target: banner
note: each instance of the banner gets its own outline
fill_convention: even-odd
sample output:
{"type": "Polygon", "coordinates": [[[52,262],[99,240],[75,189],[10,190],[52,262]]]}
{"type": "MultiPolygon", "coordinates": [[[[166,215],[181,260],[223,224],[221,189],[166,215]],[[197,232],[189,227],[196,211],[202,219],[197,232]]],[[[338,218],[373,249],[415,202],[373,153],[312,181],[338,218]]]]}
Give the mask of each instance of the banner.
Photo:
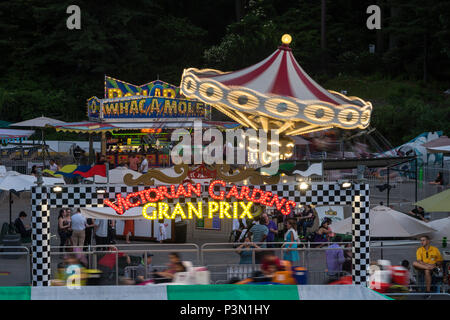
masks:
{"type": "Polygon", "coordinates": [[[315,207],[315,209],[318,215],[319,219],[319,224],[322,222],[325,217],[329,218],[333,221],[331,222],[336,222],[340,221],[344,219],[343,207],[341,206],[317,206],[319,207],[315,207]]]}
{"type": "Polygon", "coordinates": [[[91,120],[95,120],[102,119],[110,122],[115,121],[139,119],[175,119],[198,118],[205,119],[209,118],[210,112],[210,106],[206,105],[202,102],[183,99],[176,99],[160,97],[145,97],[135,96],[135,97],[116,99],[111,99],[103,100],[101,105],[99,98],[93,97],[87,101],[88,106],[88,115],[91,120]]]}
{"type": "Polygon", "coordinates": [[[135,85],[107,76],[105,76],[105,99],[110,99],[133,96],[150,96],[170,98],[180,99],[185,99],[185,97],[181,95],[180,88],[160,80],[156,80],[139,86],[135,85]]]}

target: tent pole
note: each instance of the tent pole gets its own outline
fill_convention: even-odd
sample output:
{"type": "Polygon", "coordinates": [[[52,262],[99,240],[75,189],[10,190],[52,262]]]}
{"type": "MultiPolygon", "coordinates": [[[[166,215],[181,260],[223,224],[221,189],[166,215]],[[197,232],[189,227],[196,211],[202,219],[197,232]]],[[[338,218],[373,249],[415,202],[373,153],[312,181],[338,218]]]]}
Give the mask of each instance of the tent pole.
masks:
{"type": "Polygon", "coordinates": [[[11,189],[9,192],[9,223],[11,227],[12,219],[12,200],[11,189]]]}
{"type": "Polygon", "coordinates": [[[388,165],[387,170],[387,205],[389,208],[389,202],[390,190],[389,185],[390,187],[390,168],[388,165]]]}

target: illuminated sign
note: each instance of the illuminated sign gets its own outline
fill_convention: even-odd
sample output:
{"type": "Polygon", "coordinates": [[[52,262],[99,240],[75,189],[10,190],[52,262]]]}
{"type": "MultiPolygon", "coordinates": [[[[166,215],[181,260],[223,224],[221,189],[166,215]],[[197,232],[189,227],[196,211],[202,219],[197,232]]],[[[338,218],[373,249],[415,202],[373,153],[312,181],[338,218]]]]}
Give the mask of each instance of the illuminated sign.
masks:
{"type": "Polygon", "coordinates": [[[206,118],[209,114],[209,107],[202,102],[183,99],[179,99],[160,97],[144,97],[137,96],[125,98],[117,99],[100,100],[95,97],[88,99],[88,114],[90,118],[95,119],[113,120],[141,118],[146,119],[177,118],[206,118]]]}
{"type": "Polygon", "coordinates": [[[229,191],[220,190],[220,187],[226,187],[226,183],[221,180],[214,180],[207,188],[208,194],[214,201],[207,201],[207,210],[203,210],[203,201],[198,201],[195,206],[192,202],[187,202],[184,210],[179,202],[170,212],[170,206],[163,200],[170,199],[177,199],[181,196],[189,198],[194,196],[198,197],[202,197],[202,187],[200,183],[194,185],[190,183],[177,185],[163,186],[154,187],[129,194],[124,197],[120,194],[116,194],[116,199],[114,203],[105,198],[104,204],[114,209],[118,215],[122,215],[129,209],[134,207],[143,206],[143,216],[147,219],[174,219],[178,216],[184,219],[191,219],[195,216],[202,219],[205,213],[208,218],[213,218],[214,213],[218,213],[221,219],[227,218],[231,219],[244,217],[253,218],[250,211],[253,204],[259,204],[271,207],[275,207],[285,215],[289,215],[292,209],[296,206],[295,202],[284,198],[280,198],[271,192],[245,186],[239,186],[233,185],[229,191]],[[226,199],[232,201],[227,203],[226,199]],[[241,209],[242,213],[238,214],[241,209]]]}
{"type": "Polygon", "coordinates": [[[109,99],[133,96],[150,96],[172,98],[185,98],[180,93],[180,88],[160,80],[156,80],[139,86],[128,83],[105,75],[105,99],[109,99]]]}

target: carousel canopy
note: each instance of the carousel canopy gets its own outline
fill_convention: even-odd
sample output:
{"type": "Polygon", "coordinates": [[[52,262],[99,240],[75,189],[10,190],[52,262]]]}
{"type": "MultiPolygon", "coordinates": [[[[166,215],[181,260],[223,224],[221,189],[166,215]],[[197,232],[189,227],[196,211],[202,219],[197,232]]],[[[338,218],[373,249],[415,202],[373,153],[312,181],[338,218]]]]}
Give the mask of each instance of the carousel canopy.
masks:
{"type": "Polygon", "coordinates": [[[290,36],[286,35],[282,38],[283,44],[273,54],[257,64],[235,72],[225,72],[209,69],[200,70],[193,68],[184,70],[181,85],[182,93],[188,97],[195,98],[212,105],[235,120],[247,127],[268,129],[277,129],[279,134],[294,135],[335,127],[346,129],[365,128],[369,125],[372,108],[372,104],[355,97],[348,97],[342,94],[324,89],[318,84],[306,73],[295,59],[289,46],[290,36]]]}

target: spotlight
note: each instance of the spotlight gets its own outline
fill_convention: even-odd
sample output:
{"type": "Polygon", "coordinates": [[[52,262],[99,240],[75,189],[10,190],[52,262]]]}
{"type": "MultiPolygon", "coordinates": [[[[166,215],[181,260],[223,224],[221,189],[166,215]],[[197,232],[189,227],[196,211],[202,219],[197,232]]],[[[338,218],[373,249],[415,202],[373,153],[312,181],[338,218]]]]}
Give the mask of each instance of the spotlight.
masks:
{"type": "Polygon", "coordinates": [[[106,190],[104,189],[99,189],[101,188],[97,189],[96,191],[98,194],[102,194],[106,193],[106,190]]]}
{"type": "Polygon", "coordinates": [[[62,187],[60,186],[56,186],[52,188],[52,191],[55,192],[62,192],[62,187]]]}
{"type": "Polygon", "coordinates": [[[343,189],[347,189],[352,187],[352,182],[348,181],[345,181],[341,183],[341,188],[343,189]]]}
{"type": "Polygon", "coordinates": [[[308,189],[309,188],[309,184],[306,182],[301,182],[299,186],[300,190],[304,191],[308,189]]]}

